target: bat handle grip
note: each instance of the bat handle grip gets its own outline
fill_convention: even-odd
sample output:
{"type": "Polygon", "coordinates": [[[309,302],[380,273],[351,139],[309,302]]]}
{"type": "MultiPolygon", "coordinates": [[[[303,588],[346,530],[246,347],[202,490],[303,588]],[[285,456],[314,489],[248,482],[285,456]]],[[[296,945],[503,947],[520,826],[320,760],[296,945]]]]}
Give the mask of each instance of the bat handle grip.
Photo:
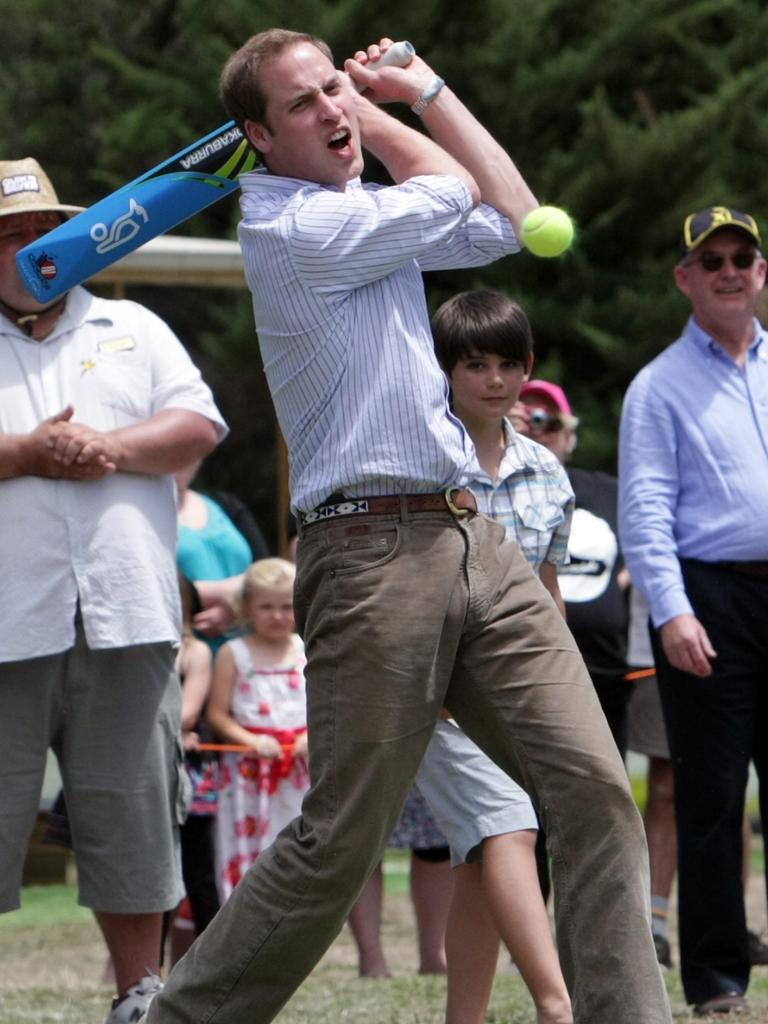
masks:
{"type": "MultiPolygon", "coordinates": [[[[376,61],[370,64],[371,70],[376,70],[385,66],[390,66],[405,67],[409,65],[416,52],[415,48],[409,41],[400,41],[393,43],[385,53],[376,61]]],[[[364,87],[356,84],[358,91],[364,87]]]]}

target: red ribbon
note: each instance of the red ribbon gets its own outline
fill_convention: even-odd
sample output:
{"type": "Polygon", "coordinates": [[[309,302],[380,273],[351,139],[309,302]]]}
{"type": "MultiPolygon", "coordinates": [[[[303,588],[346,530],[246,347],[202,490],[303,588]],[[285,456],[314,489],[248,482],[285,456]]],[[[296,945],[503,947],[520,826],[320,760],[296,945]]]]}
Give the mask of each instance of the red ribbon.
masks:
{"type": "Polygon", "coordinates": [[[283,752],[279,758],[272,759],[256,756],[258,760],[258,771],[261,789],[273,794],[277,789],[280,781],[287,778],[292,774],[296,761],[294,752],[296,739],[307,732],[306,726],[296,729],[280,729],[265,727],[257,727],[245,726],[248,732],[258,735],[268,735],[274,737],[280,744],[283,752]]]}

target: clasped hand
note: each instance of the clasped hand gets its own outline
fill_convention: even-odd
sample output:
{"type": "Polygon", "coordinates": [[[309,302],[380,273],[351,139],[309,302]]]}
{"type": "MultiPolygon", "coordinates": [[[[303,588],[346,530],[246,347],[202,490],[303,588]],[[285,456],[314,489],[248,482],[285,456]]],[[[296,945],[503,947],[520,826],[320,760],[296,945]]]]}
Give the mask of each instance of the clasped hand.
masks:
{"type": "Polygon", "coordinates": [[[30,449],[30,458],[34,475],[55,478],[82,480],[97,479],[116,471],[119,454],[117,445],[110,434],[73,421],[74,409],[69,404],[65,409],[44,421],[29,435],[30,449]]]}

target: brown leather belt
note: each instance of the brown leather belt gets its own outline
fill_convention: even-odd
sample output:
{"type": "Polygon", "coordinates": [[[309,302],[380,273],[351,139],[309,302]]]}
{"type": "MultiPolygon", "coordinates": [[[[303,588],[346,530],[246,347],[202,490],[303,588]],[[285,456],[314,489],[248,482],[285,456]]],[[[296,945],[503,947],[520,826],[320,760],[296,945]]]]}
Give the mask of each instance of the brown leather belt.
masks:
{"type": "Polygon", "coordinates": [[[300,512],[299,517],[302,528],[338,517],[371,514],[400,514],[402,506],[410,514],[450,511],[455,516],[462,517],[472,512],[477,512],[477,504],[474,494],[467,489],[450,488],[446,492],[353,498],[342,497],[338,500],[325,503],[306,513],[300,512]]]}
{"type": "Polygon", "coordinates": [[[768,561],[727,561],[715,563],[719,567],[727,569],[738,574],[746,575],[761,578],[768,578],[768,561]]]}

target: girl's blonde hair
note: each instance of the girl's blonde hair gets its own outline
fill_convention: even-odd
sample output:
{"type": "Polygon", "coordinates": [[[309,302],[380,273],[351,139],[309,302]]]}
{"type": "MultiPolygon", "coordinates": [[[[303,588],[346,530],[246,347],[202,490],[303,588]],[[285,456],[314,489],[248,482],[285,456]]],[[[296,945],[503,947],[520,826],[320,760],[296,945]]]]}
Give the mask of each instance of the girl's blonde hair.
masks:
{"type": "Polygon", "coordinates": [[[275,557],[257,560],[245,571],[240,597],[240,605],[241,611],[248,598],[257,590],[266,589],[271,590],[292,589],[294,584],[296,571],[293,563],[282,558],[275,557]]]}

